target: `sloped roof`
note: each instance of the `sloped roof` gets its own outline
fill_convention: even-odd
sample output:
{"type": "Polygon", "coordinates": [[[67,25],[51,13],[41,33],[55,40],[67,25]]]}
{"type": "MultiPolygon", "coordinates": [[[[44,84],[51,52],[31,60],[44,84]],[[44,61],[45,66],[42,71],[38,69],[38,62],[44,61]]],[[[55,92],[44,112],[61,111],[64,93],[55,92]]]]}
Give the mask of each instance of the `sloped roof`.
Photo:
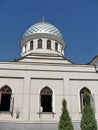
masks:
{"type": "Polygon", "coordinates": [[[98,65],[98,54],[87,64],[94,65],[98,65]]]}

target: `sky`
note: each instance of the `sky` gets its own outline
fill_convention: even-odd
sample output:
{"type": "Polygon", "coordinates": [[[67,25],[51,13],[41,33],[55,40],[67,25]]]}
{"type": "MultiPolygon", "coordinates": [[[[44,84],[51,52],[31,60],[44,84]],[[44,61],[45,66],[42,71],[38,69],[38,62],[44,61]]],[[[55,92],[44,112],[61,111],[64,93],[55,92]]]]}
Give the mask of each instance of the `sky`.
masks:
{"type": "Polygon", "coordinates": [[[22,39],[24,32],[32,25],[36,23],[41,21],[43,16],[45,17],[45,21],[54,25],[60,30],[66,42],[65,55],[65,57],[69,59],[73,62],[77,64],[85,64],[92,60],[98,53],[98,0],[0,0],[0,61],[11,61],[16,58],[16,59],[20,57],[21,53],[20,43],[22,39]]]}

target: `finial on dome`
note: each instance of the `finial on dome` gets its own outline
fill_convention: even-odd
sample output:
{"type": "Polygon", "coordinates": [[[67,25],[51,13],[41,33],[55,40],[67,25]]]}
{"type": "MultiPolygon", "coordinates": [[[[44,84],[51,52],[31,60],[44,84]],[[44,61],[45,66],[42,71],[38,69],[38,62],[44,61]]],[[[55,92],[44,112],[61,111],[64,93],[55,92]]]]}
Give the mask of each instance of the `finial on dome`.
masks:
{"type": "Polygon", "coordinates": [[[45,22],[45,19],[43,15],[42,20],[42,22],[45,22]]]}

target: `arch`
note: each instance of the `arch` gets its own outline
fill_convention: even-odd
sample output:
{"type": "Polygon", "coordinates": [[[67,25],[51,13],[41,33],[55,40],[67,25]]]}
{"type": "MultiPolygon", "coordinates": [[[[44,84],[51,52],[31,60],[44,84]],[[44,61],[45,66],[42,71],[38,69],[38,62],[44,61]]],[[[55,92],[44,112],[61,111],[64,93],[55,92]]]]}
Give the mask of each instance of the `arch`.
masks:
{"type": "Polygon", "coordinates": [[[33,41],[30,41],[30,50],[34,49],[33,48],[33,41]]]}
{"type": "Polygon", "coordinates": [[[51,49],[51,40],[47,40],[47,49],[51,49]]]}
{"type": "Polygon", "coordinates": [[[55,42],[55,51],[58,51],[58,44],[59,43],[55,42]]]}
{"type": "Polygon", "coordinates": [[[42,39],[39,39],[38,42],[38,48],[40,48],[41,50],[42,46],[42,39]]]}
{"type": "Polygon", "coordinates": [[[80,93],[84,94],[85,93],[91,93],[91,92],[88,88],[84,87],[80,90],[80,93]]]}
{"type": "Polygon", "coordinates": [[[88,88],[84,87],[80,90],[80,103],[81,113],[82,111],[84,106],[84,102],[85,102],[83,99],[83,97],[85,93],[89,93],[91,96],[91,92],[88,88]]]}
{"type": "Polygon", "coordinates": [[[11,100],[12,90],[8,85],[4,85],[0,90],[0,111],[10,111],[10,104],[11,100]]]}
{"type": "Polygon", "coordinates": [[[12,93],[12,89],[7,85],[4,85],[0,90],[1,93],[12,93]]]}
{"type": "Polygon", "coordinates": [[[43,88],[40,92],[40,107],[43,109],[40,111],[45,112],[52,112],[52,100],[53,92],[50,88],[46,86],[46,87],[43,88]]]}

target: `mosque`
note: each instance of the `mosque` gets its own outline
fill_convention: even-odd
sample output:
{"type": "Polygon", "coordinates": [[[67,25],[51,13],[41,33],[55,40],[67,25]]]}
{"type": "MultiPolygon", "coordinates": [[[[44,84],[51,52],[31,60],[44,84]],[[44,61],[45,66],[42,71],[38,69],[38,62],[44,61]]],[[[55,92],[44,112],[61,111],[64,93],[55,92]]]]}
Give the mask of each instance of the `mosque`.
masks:
{"type": "Polygon", "coordinates": [[[29,28],[27,30],[24,34],[20,43],[21,49],[21,54],[20,58],[13,61],[8,62],[4,62],[0,61],[0,130],[58,130],[58,123],[60,118],[62,106],[62,100],[65,98],[67,102],[67,107],[73,123],[75,130],[80,130],[80,122],[82,113],[83,105],[83,95],[86,91],[90,93],[91,97],[91,104],[94,109],[97,122],[98,120],[98,71],[97,67],[98,61],[98,56],[95,56],[88,64],[82,65],[76,64],[71,61],[64,56],[64,49],[66,48],[66,44],[61,32],[58,28],[51,24],[44,21],[44,19],[40,22],[36,23],[29,28]]]}

